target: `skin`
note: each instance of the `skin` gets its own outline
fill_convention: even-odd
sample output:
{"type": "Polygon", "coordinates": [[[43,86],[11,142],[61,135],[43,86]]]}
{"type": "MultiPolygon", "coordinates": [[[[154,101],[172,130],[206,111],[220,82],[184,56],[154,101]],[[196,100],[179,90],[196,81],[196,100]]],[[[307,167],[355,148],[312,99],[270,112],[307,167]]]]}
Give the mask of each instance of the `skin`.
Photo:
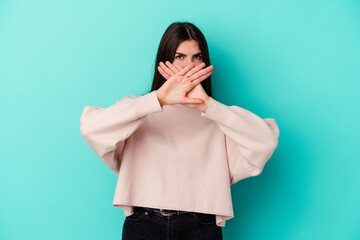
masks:
{"type": "Polygon", "coordinates": [[[196,40],[187,40],[180,43],[176,51],[174,60],[171,64],[169,61],[159,63],[158,69],[160,73],[166,80],[166,81],[156,92],[161,105],[182,104],[188,107],[197,109],[203,112],[206,112],[210,98],[203,89],[200,83],[212,74],[213,66],[211,65],[205,68],[205,64],[202,60],[201,50],[196,40]]]}

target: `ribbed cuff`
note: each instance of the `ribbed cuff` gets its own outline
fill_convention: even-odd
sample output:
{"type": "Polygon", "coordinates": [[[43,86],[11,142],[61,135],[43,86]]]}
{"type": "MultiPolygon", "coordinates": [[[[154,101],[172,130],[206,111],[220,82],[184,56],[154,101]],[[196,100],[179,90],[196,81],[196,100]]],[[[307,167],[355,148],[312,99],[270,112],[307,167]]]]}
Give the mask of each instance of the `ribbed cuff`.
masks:
{"type": "Polygon", "coordinates": [[[224,112],[224,114],[228,114],[227,108],[228,106],[221,103],[210,97],[209,104],[208,102],[208,107],[205,113],[203,112],[201,112],[201,116],[204,117],[208,118],[217,122],[221,122],[224,116],[222,114],[223,110],[226,109],[226,112],[224,112]]]}
{"type": "Polygon", "coordinates": [[[163,111],[163,110],[158,99],[156,94],[156,90],[153,91],[135,99],[136,103],[136,104],[132,105],[136,108],[136,113],[137,117],[141,117],[147,115],[151,113],[159,112],[163,111]]]}

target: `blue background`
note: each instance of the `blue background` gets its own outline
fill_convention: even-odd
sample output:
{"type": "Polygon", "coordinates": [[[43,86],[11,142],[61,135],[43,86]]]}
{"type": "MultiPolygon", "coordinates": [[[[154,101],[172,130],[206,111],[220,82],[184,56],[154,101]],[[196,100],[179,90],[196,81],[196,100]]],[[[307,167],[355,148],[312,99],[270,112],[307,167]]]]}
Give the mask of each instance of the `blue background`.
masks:
{"type": "Polygon", "coordinates": [[[279,240],[360,239],[360,186],[358,149],[359,144],[360,36],[360,1],[341,0],[313,1],[308,0],[212,1],[117,1],[45,0],[20,1],[1,0],[0,5],[0,201],[0,239],[45,239],[120,239],[124,217],[122,210],[112,205],[117,176],[101,162],[86,144],[79,132],[79,119],[85,105],[94,105],[107,107],[125,95],[142,94],[150,90],[158,44],[167,26],[175,21],[190,21],[200,28],[207,39],[214,71],[212,75],[214,98],[227,105],[238,105],[264,118],[275,118],[280,128],[279,145],[261,175],[241,181],[232,186],[232,192],[235,218],[227,221],[223,229],[224,239],[261,240],[273,239],[279,240]]]}

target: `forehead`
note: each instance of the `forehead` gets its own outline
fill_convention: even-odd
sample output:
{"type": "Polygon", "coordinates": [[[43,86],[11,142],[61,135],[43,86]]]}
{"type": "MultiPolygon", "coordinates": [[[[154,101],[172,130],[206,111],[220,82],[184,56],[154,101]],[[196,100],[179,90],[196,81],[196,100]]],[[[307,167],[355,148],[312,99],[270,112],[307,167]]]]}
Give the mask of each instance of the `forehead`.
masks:
{"type": "Polygon", "coordinates": [[[180,52],[186,54],[192,54],[197,53],[201,51],[199,46],[196,40],[187,40],[182,42],[181,42],[177,48],[176,52],[180,52]]]}

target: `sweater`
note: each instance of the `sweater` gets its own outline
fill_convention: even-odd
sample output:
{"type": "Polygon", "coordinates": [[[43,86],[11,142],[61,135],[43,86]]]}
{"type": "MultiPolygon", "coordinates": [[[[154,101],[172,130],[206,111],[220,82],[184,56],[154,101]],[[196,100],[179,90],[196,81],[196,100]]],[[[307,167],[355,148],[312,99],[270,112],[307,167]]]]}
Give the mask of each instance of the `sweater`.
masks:
{"type": "Polygon", "coordinates": [[[216,226],[224,227],[226,221],[234,217],[230,186],[243,179],[259,175],[277,147],[279,134],[279,128],[274,118],[263,119],[251,112],[238,106],[228,106],[223,104],[211,97],[205,112],[180,104],[160,106],[155,90],[144,95],[135,95],[125,96],[107,108],[96,106],[85,106],[80,118],[80,133],[88,145],[101,161],[117,175],[116,187],[112,205],[119,208],[123,209],[126,217],[134,213],[134,206],[141,206],[145,207],[204,213],[216,215],[216,226]]]}

